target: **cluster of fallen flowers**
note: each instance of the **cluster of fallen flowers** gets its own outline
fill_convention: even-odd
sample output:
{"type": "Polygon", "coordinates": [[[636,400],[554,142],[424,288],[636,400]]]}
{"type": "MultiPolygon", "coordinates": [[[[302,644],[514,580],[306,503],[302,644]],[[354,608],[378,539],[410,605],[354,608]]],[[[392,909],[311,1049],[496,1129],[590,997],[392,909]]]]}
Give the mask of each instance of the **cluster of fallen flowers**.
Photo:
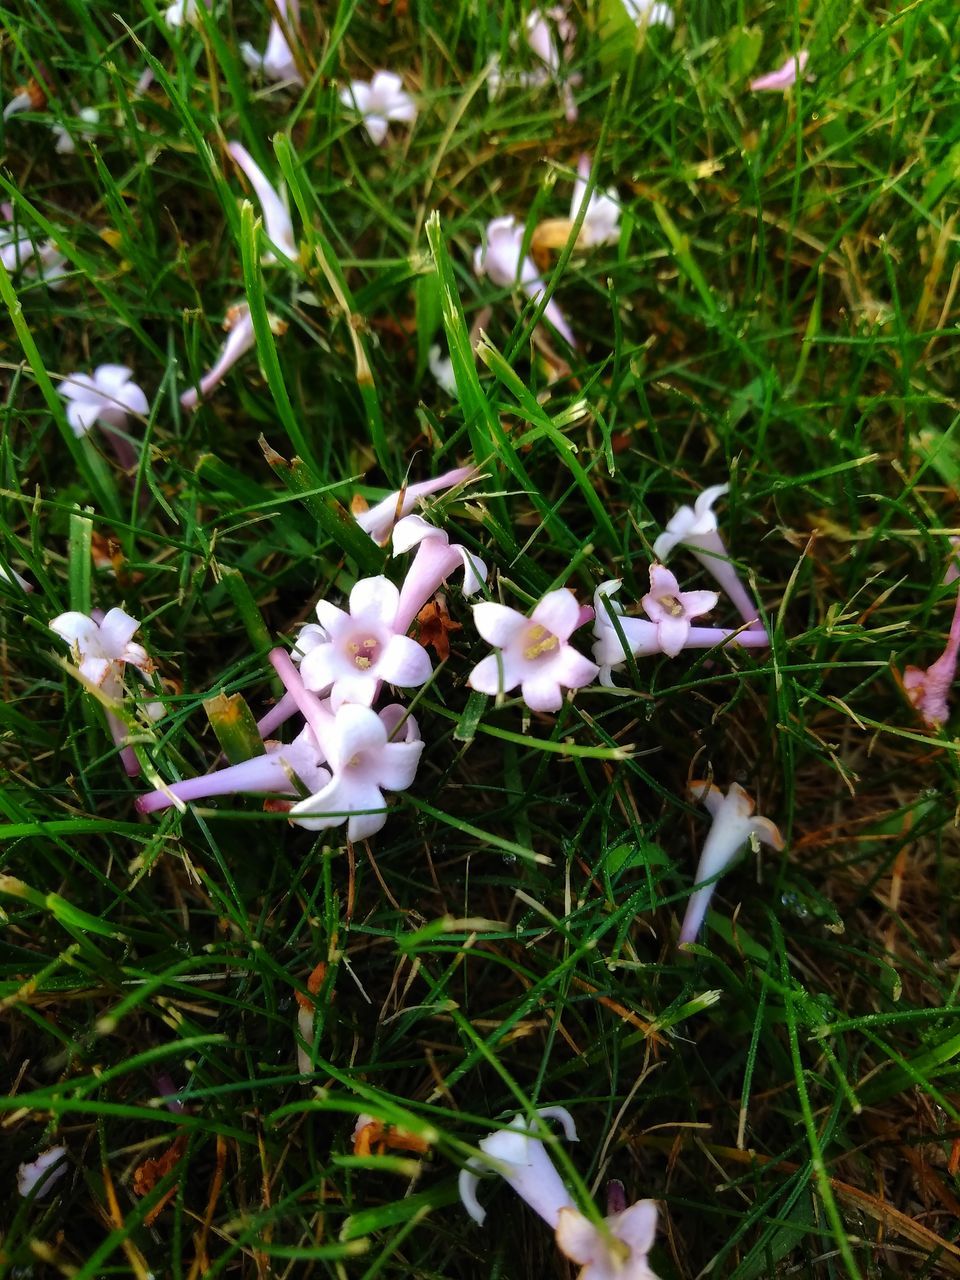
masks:
{"type": "MultiPolygon", "coordinates": [[[[426,645],[441,613],[435,597],[456,576],[468,601],[486,589],[487,567],[475,553],[413,509],[428,496],[463,488],[478,476],[475,468],[463,467],[396,492],[355,518],[364,532],[406,567],[395,584],[386,574],[358,579],[343,606],[322,598],[316,605],[317,622],[305,624],[289,648],[276,647],[269,657],[286,693],[257,726],[264,740],[260,754],[196,777],[162,784],[136,801],[142,815],[214,797],[247,793],[280,797],[293,824],[318,832],[345,824],[350,843],[376,835],[388,818],[387,795],[405,792],[416,779],[424,744],[417,720],[396,696],[421,689],[436,676],[426,645]],[[270,736],[296,716],[302,725],[289,743],[270,736]]],[[[645,617],[628,615],[617,598],[619,581],[602,582],[588,606],[568,586],[547,592],[528,613],[488,598],[472,604],[473,625],[492,651],[472,667],[465,683],[475,691],[501,700],[516,690],[529,712],[551,715],[592,683],[607,687],[638,659],[658,655],[675,658],[687,649],[766,648],[770,639],[721,539],[713,506],[728,487],[721,484],[703,492],[692,507],[680,507],[653,546],[658,559],[649,566],[649,591],[638,601],[645,617]],[[692,553],[711,574],[744,621],[737,629],[694,625],[720,602],[716,590],[685,591],[663,561],[679,546],[692,553]],[[589,634],[591,657],[582,651],[589,634]]],[[[106,703],[109,727],[129,774],[140,767],[118,712],[127,665],[148,677],[152,668],[146,649],[132,641],[138,621],[116,607],[106,614],[65,613],[49,625],[69,645],[78,677],[106,703]]],[[[695,941],[717,878],[748,842],[763,841],[779,849],[783,844],[772,822],[752,816],[752,802],[735,783],[726,797],[710,783],[690,783],[690,798],[704,803],[714,820],[680,932],[680,943],[695,941]]]]}

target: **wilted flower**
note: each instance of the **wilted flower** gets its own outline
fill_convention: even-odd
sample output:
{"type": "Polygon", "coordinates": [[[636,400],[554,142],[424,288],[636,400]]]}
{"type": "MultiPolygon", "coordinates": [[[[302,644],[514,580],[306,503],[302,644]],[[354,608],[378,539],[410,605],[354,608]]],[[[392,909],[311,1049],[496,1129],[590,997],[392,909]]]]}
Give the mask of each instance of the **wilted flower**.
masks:
{"type": "MultiPolygon", "coordinates": [[[[935,731],[949,718],[948,694],[955,680],[960,652],[960,594],[958,594],[947,642],[943,653],[926,669],[908,665],[904,670],[903,685],[911,704],[918,709],[927,727],[935,731]]],[[[948,566],[949,581],[956,580],[948,566]]],[[[955,564],[956,556],[951,559],[951,565],[955,564]]]]}
{"type": "Polygon", "coordinates": [[[599,668],[567,643],[571,634],[584,621],[578,601],[569,589],[563,588],[545,594],[528,617],[516,610],[497,603],[482,602],[473,606],[474,622],[481,636],[498,650],[476,665],[467,680],[471,688],[490,695],[506,693],[520,685],[523,699],[531,710],[543,712],[557,711],[563,703],[563,689],[578,689],[591,683],[598,676],[599,668]]]}
{"type": "MultiPolygon", "coordinates": [[[[289,259],[295,262],[299,254],[289,213],[280,195],[246,149],[238,142],[230,142],[227,147],[227,151],[248,179],[261,206],[266,238],[289,259]]],[[[276,261],[275,255],[268,252],[261,256],[261,264],[268,265],[276,261]]]]}
{"type": "MultiPolygon", "coordinates": [[[[51,630],[67,642],[82,677],[102,690],[109,698],[119,701],[123,693],[124,666],[130,664],[146,675],[153,671],[153,665],[144,647],[131,641],[140,623],[116,606],[103,615],[89,616],[77,611],[69,611],[56,617],[48,624],[51,630]]],[[[126,728],[109,710],[107,717],[115,745],[121,748],[121,759],[130,777],[139,772],[140,766],[132,749],[123,746],[126,736],[126,728]]]]}
{"type": "Polygon", "coordinates": [[[650,592],[641,599],[641,603],[649,618],[656,624],[660,647],[668,656],[675,657],[686,644],[691,628],[691,620],[714,609],[719,598],[717,592],[707,591],[681,592],[675,575],[661,564],[652,564],[649,571],[650,592]]]}
{"type": "Polygon", "coordinates": [[[779,69],[756,78],[751,81],[749,87],[753,92],[770,91],[784,91],[792,87],[800,76],[804,73],[809,59],[809,52],[804,49],[795,54],[791,54],[779,69]]]}
{"type": "Polygon", "coordinates": [[[25,1198],[35,1192],[38,1198],[48,1194],[67,1171],[67,1152],[65,1147],[58,1145],[47,1148],[41,1152],[34,1161],[21,1163],[17,1171],[17,1187],[19,1195],[25,1198]]]}
{"type": "Polygon", "coordinates": [[[639,26],[663,25],[671,30],[675,24],[675,17],[671,6],[658,0],[623,0],[624,7],[629,17],[639,26]]]}
{"type": "Polygon", "coordinates": [[[679,945],[694,942],[705,917],[708,905],[716,887],[714,882],[735,860],[743,845],[749,841],[755,849],[758,841],[779,850],[783,849],[784,841],[780,831],[770,819],[754,815],[755,803],[738,783],[732,783],[725,797],[718,787],[706,781],[695,780],[688,783],[687,795],[690,800],[703,803],[712,817],[712,824],[703,848],[696,872],[695,882],[698,886],[688,899],[678,941],[679,945]]]}
{"type": "Polygon", "coordinates": [[[184,409],[196,409],[201,397],[206,397],[221,382],[232,367],[240,360],[243,355],[255,346],[255,333],[249,305],[245,301],[232,306],[227,310],[223,326],[228,335],[216,360],[207,373],[200,378],[198,385],[190,388],[181,394],[180,403],[184,409]]]}
{"type": "MultiPolygon", "coordinates": [[[[657,1280],[645,1261],[655,1235],[657,1211],[654,1201],[641,1201],[605,1218],[603,1229],[589,1220],[574,1204],[572,1198],[550,1158],[543,1142],[529,1133],[530,1123],[520,1114],[506,1126],[478,1142],[484,1158],[473,1158],[459,1176],[459,1194],[466,1210],[477,1223],[483,1226],[487,1215],[477,1198],[478,1170],[499,1173],[510,1186],[554,1231],[560,1252],[583,1268],[578,1280],[657,1280]]],[[[570,1113],[561,1107],[539,1108],[535,1115],[560,1120],[568,1141],[577,1141],[576,1129],[570,1113]]]]}
{"type": "Polygon", "coordinates": [[[346,703],[373,704],[382,682],[405,688],[419,687],[429,679],[432,667],[427,651],[397,628],[400,594],[398,588],[384,576],[359,579],[349,594],[349,613],[321,599],[315,607],[322,635],[310,637],[315,641],[302,659],[300,668],[305,687],[312,692],[329,694],[334,712],[346,703]]]}
{"type": "Polygon", "coordinates": [[[99,122],[100,116],[97,108],[89,107],[80,110],[77,119],[82,123],[72,130],[65,125],[57,124],[53,125],[51,130],[56,140],[55,145],[56,152],[60,154],[73,154],[76,150],[76,138],[87,139],[95,135],[95,127],[99,122]]]}
{"type": "Polygon", "coordinates": [[[325,962],[321,961],[313,969],[307,979],[307,995],[298,990],[294,992],[297,1005],[297,1023],[301,1043],[297,1043],[297,1061],[298,1071],[302,1074],[309,1074],[314,1066],[305,1046],[311,1046],[314,1042],[316,1013],[318,1006],[317,997],[326,977],[327,967],[325,962]]]}
{"type": "MultiPolygon", "coordinates": [[[[545,284],[532,259],[522,253],[524,230],[512,215],[492,219],[487,227],[485,244],[476,248],[474,254],[474,269],[477,276],[488,275],[495,284],[504,288],[520,287],[532,300],[537,300],[544,290],[545,284]]],[[[544,310],[543,315],[571,346],[576,346],[575,339],[567,321],[555,300],[551,299],[544,310]]]]}
{"type": "MultiPolygon", "coordinates": [[[[262,55],[248,42],[241,43],[240,52],[247,66],[274,81],[303,84],[303,78],[298,68],[291,48],[280,22],[275,17],[271,20],[266,50],[262,55]]],[[[275,0],[278,12],[288,29],[294,29],[299,20],[299,0],[275,0]]]]}
{"type": "Polygon", "coordinates": [[[658,536],[653,545],[654,554],[658,560],[665,561],[675,546],[680,543],[692,553],[715,579],[750,627],[762,628],[758,618],[758,609],[743,586],[731,561],[718,529],[713,503],[729,491],[729,485],[723,484],[706,489],[697,496],[693,509],[683,504],[667,522],[665,531],[658,536]]]}
{"type": "Polygon", "coordinates": [[[400,76],[388,71],[377,71],[370,82],[355,80],[340,91],[339,97],[342,104],[347,107],[353,107],[361,114],[363,126],[374,145],[381,145],[385,140],[390,122],[412,123],[417,117],[417,107],[413,98],[403,88],[403,82],[400,76]]]}
{"type": "Polygon", "coordinates": [[[454,469],[431,479],[413,484],[393,492],[369,509],[355,515],[356,522],[378,545],[383,546],[388,542],[396,522],[412,513],[421,498],[464,483],[476,474],[477,470],[473,465],[454,469]]]}
{"type": "Polygon", "coordinates": [[[423,748],[416,721],[398,703],[387,706],[378,713],[366,706],[350,703],[340,706],[331,722],[325,722],[320,731],[321,746],[332,773],[331,781],[322,789],[289,809],[291,821],[309,830],[318,831],[337,826],[347,820],[347,839],[352,842],[367,838],[380,830],[386,822],[386,801],[382,791],[400,792],[407,789],[414,780],[423,748]]]}

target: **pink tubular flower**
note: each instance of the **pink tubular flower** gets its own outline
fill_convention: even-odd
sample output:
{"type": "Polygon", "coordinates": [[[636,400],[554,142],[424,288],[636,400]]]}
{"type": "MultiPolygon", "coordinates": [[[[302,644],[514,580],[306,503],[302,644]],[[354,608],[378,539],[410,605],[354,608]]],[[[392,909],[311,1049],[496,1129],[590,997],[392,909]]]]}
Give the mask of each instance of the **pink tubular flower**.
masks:
{"type": "MultiPolygon", "coordinates": [[[[76,611],[69,611],[53,619],[48,626],[71,647],[71,656],[83,678],[101,689],[110,698],[118,701],[122,698],[124,666],[129,663],[147,676],[154,668],[144,647],[131,641],[140,623],[119,608],[113,608],[104,616],[89,616],[76,611]]],[[[109,711],[107,717],[114,743],[120,748],[121,759],[129,776],[135,776],[141,769],[132,748],[122,746],[127,736],[125,726],[109,711]]]]}
{"type": "Polygon", "coordinates": [[[427,602],[452,573],[459,569],[463,571],[462,593],[468,597],[480,590],[487,576],[486,564],[462,545],[450,542],[448,534],[414,514],[400,520],[393,530],[393,554],[401,554],[416,546],[417,552],[401,588],[396,624],[398,630],[405,630],[427,602]]]}
{"type": "Polygon", "coordinates": [[[653,544],[654,555],[661,561],[665,561],[675,546],[680,543],[692,553],[715,579],[748,625],[753,628],[762,629],[758,616],[758,610],[738,577],[719,532],[713,504],[718,498],[728,492],[730,486],[723,484],[708,488],[698,495],[693,508],[683,505],[674,514],[653,544]]]}
{"type": "MultiPolygon", "coordinates": [[[[621,584],[619,579],[601,583],[595,592],[594,603],[593,657],[599,668],[599,684],[608,687],[613,687],[612,670],[626,663],[628,652],[637,658],[664,652],[659,623],[623,615],[623,606],[614,597],[621,584]]],[[[728,644],[743,647],[766,647],[769,643],[768,633],[762,629],[742,629],[735,632],[720,628],[689,627],[682,649],[706,649],[728,644]]]]}
{"type": "Polygon", "coordinates": [[[206,397],[221,382],[232,367],[240,360],[243,355],[255,346],[255,334],[249,306],[245,301],[230,307],[227,311],[223,326],[228,335],[215,362],[206,374],[201,377],[198,386],[187,389],[180,397],[181,407],[190,410],[196,408],[201,397],[206,397]]]}
{"type": "Polygon", "coordinates": [[[317,831],[337,826],[347,820],[347,839],[352,842],[367,838],[380,830],[386,822],[386,802],[382,791],[400,792],[407,789],[414,780],[423,748],[416,722],[400,705],[392,704],[377,713],[367,706],[348,703],[340,706],[335,715],[322,726],[320,735],[323,752],[332,772],[331,781],[316,793],[294,805],[290,811],[290,820],[307,829],[317,831]]]}
{"type": "Polygon", "coordinates": [[[356,522],[378,545],[383,546],[389,541],[394,526],[398,520],[411,514],[421,498],[464,483],[476,474],[477,468],[469,466],[454,469],[432,479],[414,484],[395,491],[371,508],[357,515],[356,522]]]}
{"type": "Polygon", "coordinates": [[[417,107],[413,98],[403,88],[403,82],[400,76],[388,71],[377,71],[370,82],[356,80],[340,91],[339,98],[344,106],[354,108],[360,113],[363,125],[371,141],[376,145],[382,145],[386,138],[390,122],[413,123],[417,115],[417,107]]]}
{"type": "Polygon", "coordinates": [[[312,728],[308,724],[290,744],[268,744],[266,753],[198,777],[177,782],[139,797],[136,802],[137,811],[143,814],[160,811],[180,802],[191,802],[216,796],[243,793],[275,793],[298,796],[298,780],[305,791],[320,791],[330,780],[330,772],[322,766],[324,757],[312,728]]]}
{"type": "Polygon", "coordinates": [[[571,634],[583,621],[580,607],[571,590],[562,588],[546,594],[536,606],[529,618],[514,609],[496,603],[482,602],[473,606],[474,622],[481,636],[499,651],[485,658],[475,666],[468,679],[469,686],[482,693],[500,695],[520,686],[523,699],[532,711],[555,712],[562,706],[564,688],[577,689],[589,684],[598,676],[599,668],[567,643],[571,634]]]}
{"type": "MultiPolygon", "coordinates": [[[[523,1115],[517,1115],[509,1124],[478,1142],[484,1157],[472,1159],[458,1177],[461,1201],[472,1219],[483,1227],[487,1216],[476,1195],[479,1171],[499,1173],[512,1189],[554,1230],[558,1247],[565,1256],[582,1267],[578,1280],[657,1280],[645,1261],[655,1235],[657,1211],[655,1203],[646,1199],[605,1218],[601,1229],[574,1206],[572,1197],[551,1160],[544,1142],[530,1133],[530,1124],[523,1115]]],[[[568,1141],[578,1141],[573,1117],[562,1107],[546,1107],[538,1110],[535,1115],[559,1120],[568,1141]]]]}
{"type": "Polygon", "coordinates": [[[697,887],[688,900],[678,941],[679,945],[695,942],[715,888],[715,880],[733,863],[744,844],[759,841],[778,850],[783,850],[784,841],[780,831],[770,819],[754,815],[755,803],[738,783],[732,783],[725,797],[719,788],[709,782],[697,780],[687,784],[687,795],[690,800],[703,803],[713,820],[699,860],[695,880],[697,887]]]}
{"type": "Polygon", "coordinates": [[[120,464],[127,471],[136,465],[136,454],[126,432],[128,413],[145,418],[150,408],[143,389],[131,381],[131,370],[123,365],[105,364],[97,367],[92,375],[81,373],[72,374],[61,381],[58,391],[67,401],[66,414],[68,422],[77,438],[84,437],[97,422],[102,425],[120,464]]]}
{"type": "MultiPolygon", "coordinates": [[[[544,282],[533,261],[522,253],[524,230],[512,215],[493,219],[487,226],[485,246],[477,246],[474,255],[474,271],[479,276],[488,275],[495,284],[503,288],[512,288],[518,285],[535,302],[545,290],[544,282]]],[[[577,345],[567,321],[555,300],[551,299],[542,314],[573,348],[577,345]]]]}
{"type": "MultiPolygon", "coordinates": [[[[262,74],[268,79],[279,82],[303,84],[303,78],[298,68],[291,48],[280,22],[274,17],[271,21],[266,49],[263,54],[258,53],[251,43],[245,42],[240,45],[240,53],[247,67],[262,74]]],[[[299,0],[275,0],[277,11],[289,30],[294,28],[299,20],[299,0]]]]}
{"type": "Polygon", "coordinates": [[[904,670],[903,685],[911,704],[919,711],[927,727],[935,731],[949,718],[948,694],[955,680],[960,652],[960,594],[958,594],[947,642],[943,653],[926,669],[908,665],[904,670]]]}
{"type": "Polygon", "coordinates": [[[792,87],[800,76],[805,72],[809,57],[809,51],[803,50],[790,55],[780,68],[772,72],[756,78],[750,82],[749,87],[752,92],[775,91],[784,91],[792,87]]]}
{"type": "Polygon", "coordinates": [[[419,687],[428,680],[433,667],[424,649],[397,627],[400,598],[399,589],[384,576],[360,579],[350,592],[348,613],[322,600],[315,606],[323,637],[312,635],[313,645],[301,660],[301,673],[306,689],[318,693],[328,693],[335,712],[345,703],[373,704],[382,681],[403,688],[419,687]]]}
{"type": "Polygon", "coordinates": [[[579,77],[562,78],[563,68],[572,58],[576,36],[576,28],[562,4],[545,11],[533,10],[528,16],[525,30],[527,42],[531,50],[541,61],[549,74],[558,82],[568,122],[577,120],[578,110],[569,84],[579,82],[579,77]]]}
{"type": "Polygon", "coordinates": [[[713,610],[718,600],[718,593],[710,591],[681,592],[675,575],[661,564],[652,564],[649,571],[650,592],[642,598],[641,603],[649,618],[656,624],[660,647],[668,656],[675,657],[686,644],[691,630],[691,619],[713,610]]]}
{"type": "MultiPolygon", "coordinates": [[[[248,179],[261,206],[267,239],[289,259],[296,263],[299,253],[289,213],[280,195],[244,147],[238,142],[230,142],[226,150],[248,179]]],[[[268,252],[261,256],[262,265],[268,265],[277,261],[275,255],[268,252]]]]}

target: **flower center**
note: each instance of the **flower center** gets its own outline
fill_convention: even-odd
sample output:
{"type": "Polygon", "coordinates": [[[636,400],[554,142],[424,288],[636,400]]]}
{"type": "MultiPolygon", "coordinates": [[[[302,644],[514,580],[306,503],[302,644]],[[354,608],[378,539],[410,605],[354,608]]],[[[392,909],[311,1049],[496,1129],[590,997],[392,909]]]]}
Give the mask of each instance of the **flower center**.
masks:
{"type": "Polygon", "coordinates": [[[555,635],[540,624],[534,623],[527,628],[524,639],[523,652],[524,658],[528,661],[533,661],[559,648],[559,640],[555,635]]]}
{"type": "Polygon", "coordinates": [[[379,640],[373,636],[353,638],[347,645],[347,650],[355,667],[361,671],[369,670],[376,661],[379,653],[379,640]]]}
{"type": "Polygon", "coordinates": [[[668,614],[674,617],[683,617],[685,614],[684,606],[677,596],[668,594],[657,597],[657,601],[668,614]]]}

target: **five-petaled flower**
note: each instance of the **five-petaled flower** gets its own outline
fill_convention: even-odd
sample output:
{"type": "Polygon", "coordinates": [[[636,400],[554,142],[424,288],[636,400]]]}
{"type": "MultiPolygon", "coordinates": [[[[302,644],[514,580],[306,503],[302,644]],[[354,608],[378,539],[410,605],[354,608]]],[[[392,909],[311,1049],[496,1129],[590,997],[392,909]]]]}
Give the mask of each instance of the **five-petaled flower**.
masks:
{"type": "Polygon", "coordinates": [[[127,366],[104,364],[97,367],[92,374],[80,373],[72,374],[62,380],[58,392],[67,400],[66,417],[76,437],[83,437],[98,422],[105,426],[122,430],[127,426],[127,414],[146,416],[150,407],[145,392],[132,380],[132,372],[127,366]]]}
{"type": "MultiPolygon", "coordinates": [[[[122,609],[115,607],[104,615],[96,611],[93,617],[74,610],[57,616],[48,624],[51,630],[68,643],[81,676],[95,686],[99,687],[108,698],[118,700],[122,697],[124,667],[128,664],[138,668],[146,677],[153,669],[153,664],[143,646],[132,642],[132,638],[140,624],[122,609]]],[[[111,710],[107,710],[107,720],[114,743],[120,748],[121,761],[129,776],[135,776],[141,767],[132,748],[125,746],[126,728],[111,710]]]]}
{"type": "MultiPolygon", "coordinates": [[[[532,300],[537,300],[545,289],[544,281],[531,258],[521,252],[525,229],[512,216],[494,218],[487,226],[485,244],[476,248],[474,254],[474,271],[479,276],[488,275],[493,282],[502,288],[512,288],[518,285],[532,300]]],[[[555,300],[551,298],[544,310],[543,315],[572,347],[576,345],[572,330],[555,300]]]]}
{"type": "Polygon", "coordinates": [[[691,620],[708,612],[714,608],[718,599],[718,593],[704,590],[681,592],[676,576],[661,564],[652,564],[649,571],[650,592],[641,598],[641,603],[648,617],[656,624],[659,643],[663,652],[672,657],[676,656],[686,644],[691,628],[691,620]]]}
{"type": "MultiPolygon", "coordinates": [[[[550,1157],[543,1141],[531,1132],[531,1123],[524,1115],[516,1115],[510,1123],[478,1142],[484,1156],[471,1159],[459,1178],[460,1199],[470,1216],[482,1227],[487,1216],[476,1195],[480,1171],[500,1174],[512,1189],[554,1230],[557,1245],[564,1255],[582,1267],[578,1280],[658,1280],[646,1262],[655,1235],[657,1212],[654,1201],[643,1200],[605,1218],[601,1227],[579,1210],[550,1157]]],[[[560,1121],[567,1141],[578,1141],[573,1117],[563,1107],[547,1107],[536,1110],[537,1126],[542,1117],[560,1121]]]]}
{"type": "Polygon", "coordinates": [[[739,784],[732,783],[725,797],[719,788],[707,781],[694,780],[688,783],[687,792],[689,800],[703,803],[712,817],[712,824],[703,848],[696,872],[695,882],[698,886],[688,899],[678,941],[680,945],[695,942],[715,888],[715,881],[734,861],[742,848],[748,841],[755,847],[758,841],[781,851],[785,842],[779,830],[770,819],[755,814],[755,803],[739,784]]]}
{"type": "Polygon", "coordinates": [[[600,669],[567,643],[571,634],[585,620],[580,606],[570,589],[562,588],[545,594],[528,617],[516,610],[494,602],[482,602],[473,606],[474,622],[482,637],[499,651],[478,662],[469,676],[468,685],[480,692],[492,695],[502,694],[520,686],[523,699],[532,711],[555,712],[562,706],[563,689],[577,689],[592,683],[600,669]]]}
{"type": "Polygon", "coordinates": [[[404,90],[401,77],[389,71],[377,71],[370,82],[355,80],[339,92],[340,102],[347,107],[354,107],[361,115],[363,125],[371,141],[377,146],[384,142],[391,122],[413,123],[417,115],[417,105],[411,95],[404,90]]]}
{"type": "Polygon", "coordinates": [[[416,721],[399,704],[392,704],[377,712],[366,706],[347,703],[318,725],[320,744],[332,775],[329,783],[316,793],[296,803],[289,811],[291,820],[309,830],[324,830],[347,822],[347,839],[352,842],[368,838],[384,826],[387,815],[384,791],[399,792],[407,789],[414,781],[423,747],[416,721]]]}
{"type": "Polygon", "coordinates": [[[717,518],[713,510],[713,503],[730,489],[726,483],[703,490],[696,499],[693,508],[683,504],[667,522],[666,529],[654,542],[653,551],[658,560],[665,561],[675,546],[680,543],[693,554],[714,578],[750,627],[761,629],[762,625],[758,619],[758,609],[741,582],[718,530],[717,518]]]}
{"type": "Polygon", "coordinates": [[[396,627],[401,595],[398,588],[384,576],[360,579],[350,591],[348,612],[322,600],[317,603],[316,611],[320,626],[302,634],[297,646],[303,651],[305,641],[310,647],[301,660],[301,674],[307,689],[319,693],[328,693],[334,712],[345,703],[373,704],[383,681],[402,688],[415,688],[425,683],[431,674],[432,665],[426,651],[396,627]]]}

